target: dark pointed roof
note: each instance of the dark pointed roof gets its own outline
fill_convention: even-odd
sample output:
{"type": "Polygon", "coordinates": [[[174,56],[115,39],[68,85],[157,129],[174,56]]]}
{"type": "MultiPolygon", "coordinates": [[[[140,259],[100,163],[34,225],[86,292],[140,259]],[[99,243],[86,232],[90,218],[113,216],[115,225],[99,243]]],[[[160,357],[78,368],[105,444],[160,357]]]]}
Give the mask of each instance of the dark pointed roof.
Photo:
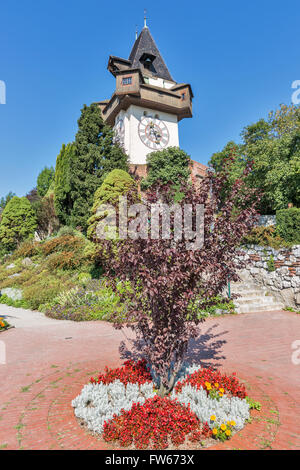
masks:
{"type": "Polygon", "coordinates": [[[145,26],[142,30],[139,36],[136,40],[133,46],[132,50],[130,54],[129,59],[132,68],[141,68],[142,64],[140,59],[146,56],[151,57],[152,63],[153,66],[151,70],[152,74],[160,78],[167,80],[174,81],[171,76],[169,71],[163,59],[147,26],[145,26]]]}

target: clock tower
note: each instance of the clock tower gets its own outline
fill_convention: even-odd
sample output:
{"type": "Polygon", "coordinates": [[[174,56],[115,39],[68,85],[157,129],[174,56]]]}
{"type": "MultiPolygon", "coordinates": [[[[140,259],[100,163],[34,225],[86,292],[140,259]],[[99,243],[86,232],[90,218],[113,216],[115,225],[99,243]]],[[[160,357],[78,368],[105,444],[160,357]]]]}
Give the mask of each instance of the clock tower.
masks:
{"type": "Polygon", "coordinates": [[[147,161],[147,155],[151,152],[163,149],[172,146],[179,146],[178,123],[183,118],[192,117],[192,103],[193,93],[190,85],[186,83],[177,83],[172,77],[158,49],[145,21],[145,25],[140,34],[136,39],[128,59],[113,56],[109,56],[108,69],[116,79],[116,89],[110,99],[99,102],[104,120],[115,129],[116,137],[128,155],[131,166],[145,165],[147,161]]]}

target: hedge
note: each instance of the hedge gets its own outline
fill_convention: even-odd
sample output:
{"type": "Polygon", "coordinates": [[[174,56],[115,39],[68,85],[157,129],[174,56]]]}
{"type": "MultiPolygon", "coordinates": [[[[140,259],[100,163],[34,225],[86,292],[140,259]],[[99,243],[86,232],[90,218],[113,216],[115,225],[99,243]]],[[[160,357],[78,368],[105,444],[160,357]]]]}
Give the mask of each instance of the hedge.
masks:
{"type": "Polygon", "coordinates": [[[276,230],[278,235],[282,237],[285,241],[290,242],[297,244],[300,244],[300,208],[293,207],[293,208],[278,210],[276,213],[276,217],[277,225],[276,230]]]}

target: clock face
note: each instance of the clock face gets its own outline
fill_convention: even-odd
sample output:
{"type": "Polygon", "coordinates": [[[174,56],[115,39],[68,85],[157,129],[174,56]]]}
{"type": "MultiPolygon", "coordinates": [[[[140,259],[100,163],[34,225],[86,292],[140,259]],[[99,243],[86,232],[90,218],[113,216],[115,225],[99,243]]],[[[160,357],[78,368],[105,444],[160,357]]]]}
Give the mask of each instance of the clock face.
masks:
{"type": "Polygon", "coordinates": [[[115,140],[117,143],[124,144],[124,137],[125,131],[124,120],[121,118],[117,118],[114,128],[115,134],[115,140]]]}
{"type": "Polygon", "coordinates": [[[139,136],[142,142],[148,147],[153,150],[159,150],[163,148],[168,144],[169,140],[169,133],[167,127],[164,122],[156,118],[149,117],[143,116],[140,121],[138,129],[139,136]]]}

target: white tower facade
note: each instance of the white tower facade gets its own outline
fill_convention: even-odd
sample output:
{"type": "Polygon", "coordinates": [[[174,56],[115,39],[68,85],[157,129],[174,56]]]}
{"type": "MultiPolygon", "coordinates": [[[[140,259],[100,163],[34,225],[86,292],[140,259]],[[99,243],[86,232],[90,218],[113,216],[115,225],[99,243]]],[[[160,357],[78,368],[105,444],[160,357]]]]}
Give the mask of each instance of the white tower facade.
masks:
{"type": "Polygon", "coordinates": [[[114,127],[119,141],[124,147],[125,151],[129,157],[130,163],[135,164],[146,164],[148,153],[172,146],[179,146],[178,123],[177,116],[173,114],[162,112],[148,108],[135,105],[130,105],[128,109],[120,111],[116,118],[114,127]]]}

